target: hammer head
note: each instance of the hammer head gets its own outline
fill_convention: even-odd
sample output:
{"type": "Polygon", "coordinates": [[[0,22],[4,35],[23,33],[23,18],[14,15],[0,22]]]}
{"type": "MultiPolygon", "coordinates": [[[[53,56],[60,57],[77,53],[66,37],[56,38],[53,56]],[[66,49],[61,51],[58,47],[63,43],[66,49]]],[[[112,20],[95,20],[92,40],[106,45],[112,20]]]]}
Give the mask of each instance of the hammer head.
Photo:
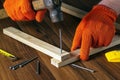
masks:
{"type": "Polygon", "coordinates": [[[63,20],[63,14],[61,10],[61,8],[62,0],[43,0],[47,2],[45,2],[46,4],[46,6],[50,13],[50,15],[51,21],[55,23],[56,22],[64,21],[63,20]]]}
{"type": "Polygon", "coordinates": [[[61,8],[62,0],[33,0],[32,3],[34,10],[38,11],[37,10],[45,9],[45,8],[49,10],[51,21],[54,23],[58,22],[63,21],[63,14],[61,10],[61,8]]]}

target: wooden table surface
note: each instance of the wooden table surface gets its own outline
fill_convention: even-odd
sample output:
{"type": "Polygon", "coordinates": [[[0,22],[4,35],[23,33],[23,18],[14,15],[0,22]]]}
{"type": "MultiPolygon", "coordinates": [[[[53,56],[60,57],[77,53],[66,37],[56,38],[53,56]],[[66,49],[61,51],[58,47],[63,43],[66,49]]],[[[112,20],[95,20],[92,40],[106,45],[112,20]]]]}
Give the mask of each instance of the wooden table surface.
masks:
{"type": "Polygon", "coordinates": [[[90,60],[88,61],[80,61],[80,60],[73,63],[75,64],[92,69],[96,71],[95,73],[91,73],[87,71],[81,69],[75,68],[70,65],[67,65],[63,67],[59,68],[59,69],[50,64],[50,59],[52,58],[48,56],[39,51],[38,51],[19,42],[3,34],[3,28],[5,28],[11,26],[12,26],[22,31],[31,35],[47,42],[55,46],[59,47],[59,35],[58,31],[60,27],[62,30],[63,49],[67,51],[70,51],[70,46],[71,48],[72,41],[76,27],[80,21],[81,20],[77,18],[64,13],[64,21],[59,23],[53,24],[50,20],[48,14],[46,14],[46,16],[43,22],[39,23],[35,21],[23,22],[17,22],[13,21],[9,18],[4,19],[0,19],[0,48],[17,56],[20,58],[18,61],[13,62],[9,59],[6,57],[2,55],[0,55],[0,80],[120,80],[120,76],[119,78],[120,72],[120,63],[112,63],[107,61],[104,54],[105,54],[105,52],[112,50],[120,49],[120,45],[118,45],[110,49],[103,51],[92,56],[90,56],[90,60]],[[39,75],[37,74],[36,73],[36,62],[37,60],[34,61],[22,68],[20,68],[16,70],[10,70],[9,67],[27,59],[33,58],[34,56],[38,56],[38,60],[40,61],[41,67],[41,71],[39,75]]]}

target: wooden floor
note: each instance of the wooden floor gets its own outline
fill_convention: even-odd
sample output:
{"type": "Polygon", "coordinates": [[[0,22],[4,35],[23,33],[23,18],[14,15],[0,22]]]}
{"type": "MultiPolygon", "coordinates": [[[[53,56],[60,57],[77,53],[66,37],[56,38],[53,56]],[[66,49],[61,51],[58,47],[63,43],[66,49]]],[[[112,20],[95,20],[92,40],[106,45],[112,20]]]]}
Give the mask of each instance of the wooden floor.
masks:
{"type": "Polygon", "coordinates": [[[52,65],[50,63],[50,57],[38,51],[19,42],[5,35],[4,35],[2,30],[7,27],[12,26],[20,30],[38,38],[47,42],[55,46],[59,47],[59,35],[58,31],[60,27],[62,29],[63,49],[67,51],[70,51],[70,49],[72,41],[76,27],[78,24],[80,20],[80,19],[77,18],[64,13],[64,21],[60,23],[53,24],[50,20],[48,14],[46,14],[46,16],[43,22],[39,23],[35,21],[25,22],[17,22],[13,21],[9,18],[4,19],[0,19],[0,48],[17,56],[21,59],[20,60],[13,62],[6,57],[2,55],[0,55],[0,80],[120,80],[120,76],[119,78],[120,72],[120,63],[111,63],[106,60],[104,53],[111,50],[120,49],[120,45],[118,45],[112,48],[96,54],[92,56],[91,56],[89,61],[78,61],[73,64],[75,64],[92,69],[96,71],[95,73],[91,73],[87,71],[76,68],[75,68],[70,65],[65,66],[58,69],[52,65]],[[16,70],[10,70],[9,67],[18,63],[24,60],[32,58],[32,57],[36,56],[40,57],[38,58],[41,64],[41,71],[40,75],[36,74],[36,60],[34,61],[22,68],[20,68],[16,70]]]}

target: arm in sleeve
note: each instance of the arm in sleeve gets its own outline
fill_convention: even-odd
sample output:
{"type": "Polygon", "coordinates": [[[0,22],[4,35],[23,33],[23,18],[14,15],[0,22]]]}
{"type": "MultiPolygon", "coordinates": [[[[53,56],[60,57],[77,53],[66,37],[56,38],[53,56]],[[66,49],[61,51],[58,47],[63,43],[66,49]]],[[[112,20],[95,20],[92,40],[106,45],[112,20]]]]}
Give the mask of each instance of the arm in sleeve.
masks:
{"type": "Polygon", "coordinates": [[[117,14],[118,16],[120,13],[120,0],[101,0],[103,1],[99,2],[100,5],[104,5],[114,10],[117,14]]]}

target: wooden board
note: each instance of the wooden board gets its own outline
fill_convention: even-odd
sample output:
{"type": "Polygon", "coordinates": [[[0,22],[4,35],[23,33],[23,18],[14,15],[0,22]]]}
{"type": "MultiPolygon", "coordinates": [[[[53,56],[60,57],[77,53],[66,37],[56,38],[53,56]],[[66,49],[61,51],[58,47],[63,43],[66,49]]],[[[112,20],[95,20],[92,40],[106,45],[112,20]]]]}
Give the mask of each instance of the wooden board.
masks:
{"type": "MultiPolygon", "coordinates": [[[[75,29],[80,20],[72,16],[65,14],[64,13],[65,21],[61,24],[55,24],[57,25],[52,24],[48,16],[45,16],[45,18],[43,22],[41,23],[37,23],[36,21],[24,22],[17,22],[13,21],[9,18],[8,18],[1,20],[0,21],[0,48],[6,50],[6,51],[11,53],[20,58],[18,61],[14,62],[12,62],[7,58],[2,55],[0,55],[0,80],[67,80],[69,77],[69,80],[89,80],[87,79],[94,80],[120,80],[120,76],[119,78],[120,72],[120,64],[118,63],[112,63],[108,62],[104,55],[105,52],[107,51],[114,50],[118,50],[120,49],[120,45],[114,47],[109,49],[93,55],[89,61],[77,61],[73,63],[87,68],[92,69],[96,71],[95,73],[91,73],[85,70],[79,69],[71,66],[71,64],[63,67],[57,68],[50,64],[50,57],[46,55],[41,52],[29,47],[30,46],[25,45],[18,41],[9,37],[4,34],[3,33],[2,29],[9,26],[13,26],[20,30],[37,38],[44,41],[49,43],[55,46],[58,46],[59,48],[59,36],[58,29],[59,31],[59,26],[62,26],[62,30],[63,48],[64,50],[69,51],[74,34],[75,29]],[[35,57],[33,56],[38,56],[38,58],[37,60],[39,60],[41,65],[40,75],[36,74],[36,60],[29,64],[22,68],[20,68],[16,70],[10,70],[9,67],[30,58],[35,57]],[[27,76],[26,75],[26,74],[30,76],[29,77],[27,76]]],[[[85,4],[89,4],[90,1],[93,2],[98,0],[78,0],[79,3],[79,1],[87,1],[89,2],[85,4]]],[[[78,1],[73,0],[66,0],[72,2],[77,2],[78,1]]]]}
{"type": "MultiPolygon", "coordinates": [[[[51,64],[52,64],[58,68],[62,66],[64,66],[73,62],[79,60],[79,56],[78,58],[80,50],[79,49],[74,51],[73,53],[72,51],[70,56],[70,52],[68,52],[64,50],[63,51],[62,55],[61,55],[57,52],[60,52],[60,49],[52,45],[38,39],[23,32],[16,29],[12,27],[8,27],[8,28],[3,29],[3,33],[9,36],[10,37],[11,37],[31,47],[44,53],[45,54],[50,56],[54,58],[51,59],[51,64]]],[[[90,55],[92,55],[99,52],[112,47],[116,45],[120,44],[120,36],[116,35],[113,39],[112,43],[108,46],[106,47],[99,48],[95,48],[90,50],[90,55]]]]}
{"type": "MultiPolygon", "coordinates": [[[[71,63],[76,61],[79,60],[79,54],[80,50],[78,49],[73,52],[70,53],[72,54],[70,58],[69,58],[64,61],[62,61],[62,62],[56,59],[52,58],[51,60],[51,64],[52,64],[58,68],[62,66],[64,66],[71,63]]],[[[107,49],[117,45],[120,44],[120,36],[118,35],[116,35],[113,39],[113,40],[110,45],[106,47],[96,48],[91,48],[90,53],[90,55],[92,55],[107,49]]]]}
{"type": "Polygon", "coordinates": [[[68,58],[70,55],[67,51],[63,50],[62,49],[62,54],[60,53],[60,49],[56,47],[41,40],[34,37],[23,32],[12,27],[8,27],[8,28],[3,29],[3,33],[9,36],[10,37],[14,38],[14,39],[19,41],[37,50],[42,52],[47,55],[56,59],[60,61],[62,61],[68,58]]]}
{"type": "Polygon", "coordinates": [[[8,17],[8,16],[5,10],[4,9],[0,9],[0,19],[3,19],[8,17]]]}

